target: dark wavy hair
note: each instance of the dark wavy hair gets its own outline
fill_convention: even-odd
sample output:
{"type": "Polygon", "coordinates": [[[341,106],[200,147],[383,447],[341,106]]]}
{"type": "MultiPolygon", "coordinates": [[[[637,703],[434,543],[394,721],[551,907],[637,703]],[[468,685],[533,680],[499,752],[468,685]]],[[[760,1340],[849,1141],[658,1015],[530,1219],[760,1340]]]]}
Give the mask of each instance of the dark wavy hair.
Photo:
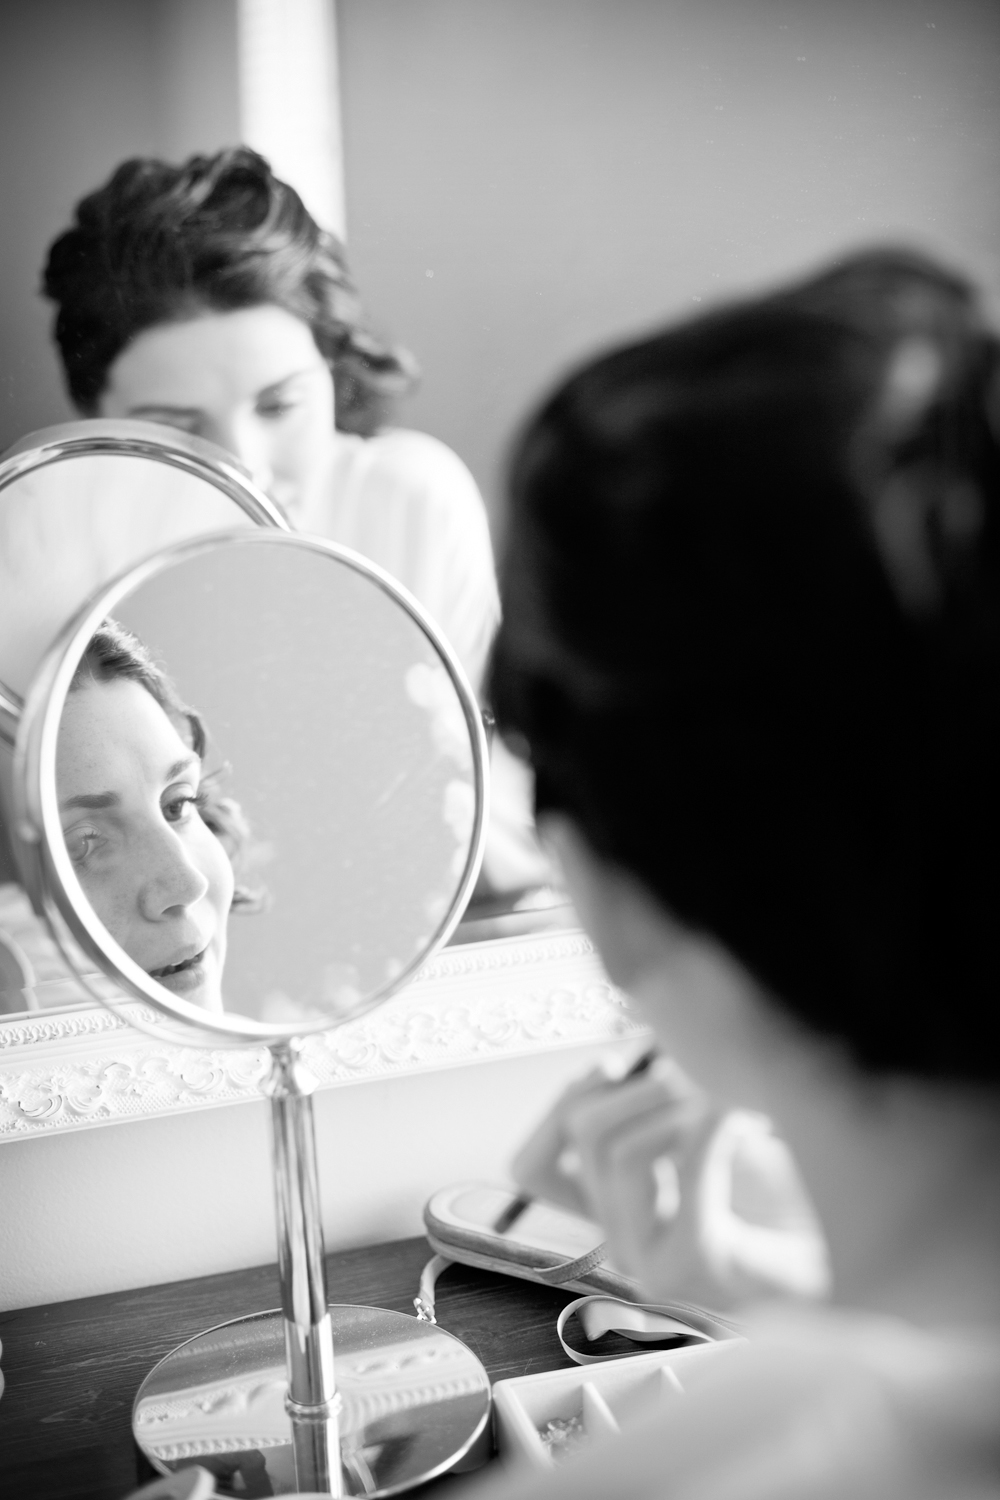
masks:
{"type": "Polygon", "coordinates": [[[842,1040],[863,1067],[996,1084],[1000,1057],[990,1038],[1000,983],[1000,445],[1000,351],[965,279],[905,250],[863,253],[782,293],[722,309],[599,358],[563,383],[527,425],[512,456],[507,549],[501,568],[503,619],[492,658],[492,699],[500,729],[535,765],[538,810],[566,810],[600,854],[634,872],[665,906],[693,928],[715,934],[786,1008],[817,1030],[842,1040]]]}
{"type": "MultiPolygon", "coordinates": [[[[168,675],[155,663],[143,642],[113,619],[106,618],[92,636],[71,680],[70,691],[79,690],[88,681],[106,682],[122,679],[136,682],[150,694],[201,760],[205,757],[209,740],[203,719],[197,711],[184,703],[168,675]]],[[[201,819],[222,844],[233,868],[235,880],[232,910],[255,913],[266,906],[265,892],[246,883],[241,876],[252,855],[251,829],[237,801],[222,792],[220,771],[202,777],[196,802],[201,819]]]]}
{"type": "Polygon", "coordinates": [[[277,305],[307,323],[335,378],[337,427],[369,436],[383,424],[393,401],[416,383],[417,365],[405,350],[387,347],[367,329],[358,295],[349,274],[341,242],[317,225],[292,187],[276,178],[261,155],[242,147],[191,158],[179,166],[137,157],[120,165],[104,185],[77,203],[73,225],[52,242],[43,275],[43,293],[56,304],[54,331],[71,400],[84,415],[94,415],[112,363],[135,335],[153,326],[189,317],[201,310],[230,311],[261,305],[277,305]]]}

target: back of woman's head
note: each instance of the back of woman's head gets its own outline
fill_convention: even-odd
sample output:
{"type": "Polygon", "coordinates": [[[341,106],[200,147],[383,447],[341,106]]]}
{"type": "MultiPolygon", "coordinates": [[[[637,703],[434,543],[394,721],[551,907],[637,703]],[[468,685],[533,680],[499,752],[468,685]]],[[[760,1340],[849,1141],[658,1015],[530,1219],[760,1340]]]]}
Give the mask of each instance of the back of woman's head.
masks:
{"type": "Polygon", "coordinates": [[[987,1045],[987,1018],[1000,987],[1000,952],[994,938],[1000,901],[1000,456],[989,406],[997,397],[998,350],[965,283],[916,256],[865,255],[787,293],[721,311],[595,361],[560,388],[523,433],[513,464],[507,553],[502,568],[504,621],[494,654],[493,695],[501,729],[526,742],[536,769],[539,807],[570,812],[598,852],[634,871],[674,914],[721,939],[778,998],[817,1029],[843,1038],[862,1064],[929,1075],[996,1079],[997,1052],[987,1045]]]}
{"type": "Polygon", "coordinates": [[[43,277],[43,291],[57,306],[54,330],[72,400],[84,414],[94,414],[113,362],[133,337],[147,328],[210,311],[224,312],[271,303],[308,323],[320,351],[331,364],[336,378],[338,423],[357,431],[369,431],[387,399],[410,386],[415,369],[409,355],[384,347],[367,330],[339,240],[316,225],[293,188],[276,178],[263,158],[247,148],[234,148],[209,156],[194,156],[178,167],[152,159],[130,159],[117,168],[106,184],[78,203],[73,224],[51,246],[43,277]]]}

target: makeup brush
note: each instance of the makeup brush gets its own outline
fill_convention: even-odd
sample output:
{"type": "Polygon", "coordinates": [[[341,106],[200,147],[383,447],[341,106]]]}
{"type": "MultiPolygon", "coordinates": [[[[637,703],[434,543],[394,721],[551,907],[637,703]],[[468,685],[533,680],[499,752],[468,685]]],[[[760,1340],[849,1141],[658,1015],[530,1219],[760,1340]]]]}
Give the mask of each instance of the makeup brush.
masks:
{"type": "MultiPolygon", "coordinates": [[[[497,1234],[505,1234],[517,1221],[535,1199],[531,1194],[521,1193],[514,1197],[497,1217],[492,1226],[492,1231],[497,1234]]],[[[646,1072],[658,1054],[654,1047],[640,1055],[617,1083],[621,1083],[637,1077],[646,1072]]]]}

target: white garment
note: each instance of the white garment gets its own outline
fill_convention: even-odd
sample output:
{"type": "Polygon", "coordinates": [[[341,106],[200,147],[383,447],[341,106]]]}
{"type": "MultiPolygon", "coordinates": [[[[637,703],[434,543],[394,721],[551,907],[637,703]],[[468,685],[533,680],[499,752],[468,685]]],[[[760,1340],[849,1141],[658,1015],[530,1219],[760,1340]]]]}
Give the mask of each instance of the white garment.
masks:
{"type": "MultiPolygon", "coordinates": [[[[499,621],[499,601],[486,511],[472,475],[453,451],[429,434],[395,428],[369,439],[337,432],[327,465],[291,516],[297,528],[351,548],[385,569],[411,592],[441,628],[464,667],[475,693],[481,693],[490,646],[499,621]]],[[[485,880],[494,891],[516,890],[551,881],[552,871],[535,838],[530,774],[495,740],[492,755],[491,819],[484,862],[485,880]]]]}
{"type": "Polygon", "coordinates": [[[473,477],[459,458],[439,440],[420,432],[397,429],[367,439],[337,432],[328,463],[291,516],[298,529],[349,547],[384,568],[414,595],[443,631],[466,670],[475,691],[480,691],[489,648],[499,619],[499,604],[486,511],[473,477]]]}
{"type": "MultiPolygon", "coordinates": [[[[32,993],[25,997],[25,1009],[56,1009],[75,1004],[93,1004],[93,999],[68,966],[44,923],[35,913],[26,892],[15,882],[0,882],[0,932],[13,940],[31,969],[32,993]]],[[[79,952],[80,961],[89,973],[94,967],[79,952]]]]}

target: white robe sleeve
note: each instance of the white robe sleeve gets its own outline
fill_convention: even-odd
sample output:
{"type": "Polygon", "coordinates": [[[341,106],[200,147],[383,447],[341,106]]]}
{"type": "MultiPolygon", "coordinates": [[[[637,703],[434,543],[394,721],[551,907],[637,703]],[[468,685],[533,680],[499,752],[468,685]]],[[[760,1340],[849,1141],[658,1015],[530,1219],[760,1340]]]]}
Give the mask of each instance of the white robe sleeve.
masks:
{"type": "Polygon", "coordinates": [[[340,435],[322,496],[318,496],[302,519],[302,527],[347,545],[385,568],[417,598],[442,630],[461,661],[476,691],[480,692],[490,644],[500,615],[491,543],[485,508],[473,477],[457,455],[434,437],[413,431],[394,430],[366,440],[340,435]]]}
{"type": "MultiPolygon", "coordinates": [[[[300,516],[299,526],[352,548],[384,568],[414,595],[442,630],[460,660],[477,695],[481,695],[489,650],[499,621],[499,602],[486,510],[470,471],[448,447],[429,435],[407,430],[393,430],[369,439],[337,434],[329,469],[300,516]]],[[[530,775],[497,741],[494,745],[490,826],[484,863],[486,885],[496,892],[517,890],[552,880],[552,871],[535,838],[530,775]]]]}

